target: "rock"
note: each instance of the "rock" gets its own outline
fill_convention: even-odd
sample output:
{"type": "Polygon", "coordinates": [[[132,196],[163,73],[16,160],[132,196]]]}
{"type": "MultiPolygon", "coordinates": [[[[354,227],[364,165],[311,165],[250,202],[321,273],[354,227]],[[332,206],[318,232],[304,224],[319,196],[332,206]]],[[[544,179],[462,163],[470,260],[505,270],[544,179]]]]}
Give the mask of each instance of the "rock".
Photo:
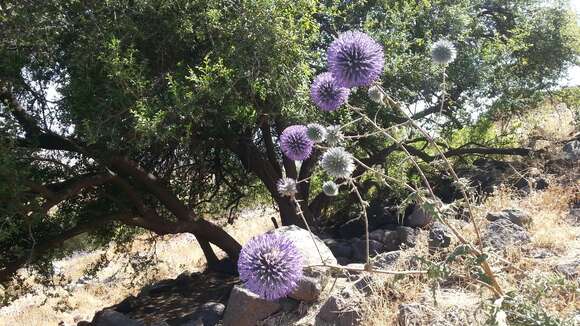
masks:
{"type": "Polygon", "coordinates": [[[351,263],[351,259],[350,258],[342,257],[336,257],[337,261],[337,262],[339,265],[343,265],[343,266],[347,265],[351,263]]]}
{"type": "Polygon", "coordinates": [[[122,313],[128,313],[134,310],[134,308],[138,305],[136,296],[130,295],[128,297],[123,300],[118,304],[115,306],[115,310],[122,313]]]}
{"type": "Polygon", "coordinates": [[[554,267],[554,270],[567,278],[571,280],[577,279],[579,275],[580,277],[580,260],[579,260],[572,262],[558,265],[554,267]]]}
{"type": "Polygon", "coordinates": [[[348,298],[341,294],[332,294],[320,309],[316,317],[317,325],[322,324],[321,321],[334,326],[356,326],[361,325],[360,320],[361,315],[358,308],[358,302],[356,302],[354,298],[348,298]]]}
{"type": "Polygon", "coordinates": [[[322,290],[322,286],[320,280],[320,279],[304,276],[298,282],[297,288],[293,292],[289,294],[289,297],[298,300],[302,301],[311,302],[316,301],[320,295],[322,290]]]}
{"type": "Polygon", "coordinates": [[[398,226],[396,229],[397,233],[398,231],[399,239],[400,243],[403,244],[408,247],[414,247],[418,236],[420,231],[406,226],[398,226]]]}
{"type": "Polygon", "coordinates": [[[398,324],[401,326],[420,326],[425,324],[426,307],[420,304],[414,303],[407,304],[399,304],[398,324]]]}
{"type": "Polygon", "coordinates": [[[75,325],[80,326],[91,326],[91,323],[87,321],[86,321],[82,320],[84,321],[80,321],[75,325]]]}
{"type": "Polygon", "coordinates": [[[353,283],[353,288],[357,290],[361,293],[365,295],[369,295],[372,294],[373,290],[373,283],[374,283],[373,279],[371,275],[367,273],[365,273],[357,280],[353,283]]]}
{"type": "MultiPolygon", "coordinates": [[[[304,258],[304,265],[320,265],[323,263],[308,231],[294,225],[290,226],[285,226],[269,231],[268,233],[282,234],[293,241],[295,245],[301,252],[304,258]]],[[[314,234],[314,239],[322,257],[327,264],[337,264],[337,261],[333,254],[327,245],[314,234]]]]}
{"type": "Polygon", "coordinates": [[[373,266],[378,269],[389,269],[393,267],[399,258],[400,256],[400,251],[390,251],[392,252],[388,252],[382,253],[373,258],[373,266]]]}
{"type": "Polygon", "coordinates": [[[486,215],[486,219],[490,221],[496,221],[500,219],[506,219],[517,225],[521,226],[525,226],[531,223],[531,217],[526,213],[520,210],[516,209],[505,209],[498,212],[491,212],[486,215]]]}
{"type": "Polygon", "coordinates": [[[217,325],[220,321],[224,313],[225,305],[221,303],[215,302],[207,302],[201,306],[196,309],[195,312],[183,318],[188,321],[186,321],[179,326],[212,326],[217,325]]]}
{"type": "MultiPolygon", "coordinates": [[[[352,242],[353,256],[354,261],[362,262],[366,262],[366,241],[363,239],[358,239],[354,238],[352,242]]],[[[382,252],[384,247],[382,243],[375,240],[369,240],[369,253],[371,257],[377,254],[382,252]]]]}
{"type": "Polygon", "coordinates": [[[509,246],[525,244],[531,242],[529,235],[525,229],[520,226],[513,223],[509,220],[503,218],[492,222],[488,226],[485,233],[483,241],[485,245],[499,250],[504,249],[509,246]]]}
{"type": "Polygon", "coordinates": [[[580,140],[576,140],[566,143],[563,147],[563,151],[566,159],[571,160],[576,160],[580,159],[580,140]]]}
{"type": "Polygon", "coordinates": [[[341,257],[349,258],[353,256],[352,255],[353,251],[351,246],[347,243],[346,242],[333,239],[325,239],[324,242],[329,248],[334,255],[336,257],[340,256],[341,257]]]}
{"type": "Polygon", "coordinates": [[[174,284],[174,280],[164,280],[152,285],[148,287],[147,288],[147,293],[151,296],[158,296],[164,293],[170,292],[173,288],[174,284]]]}
{"type": "Polygon", "coordinates": [[[91,324],[94,326],[144,326],[144,323],[140,321],[136,321],[121,313],[110,309],[105,309],[95,314],[91,324]]]}
{"type": "Polygon", "coordinates": [[[449,229],[444,225],[436,221],[431,228],[429,235],[428,243],[429,249],[444,248],[448,248],[451,243],[451,233],[449,229]]]}
{"type": "Polygon", "coordinates": [[[255,326],[260,321],[277,312],[282,308],[279,302],[263,300],[257,295],[245,289],[238,285],[236,285],[232,289],[224,315],[223,326],[255,326]]]}
{"type": "Polygon", "coordinates": [[[300,302],[294,299],[290,298],[283,298],[279,300],[280,306],[281,304],[282,311],[288,313],[296,310],[296,309],[300,304],[300,302]]]}
{"type": "Polygon", "coordinates": [[[405,225],[411,227],[422,227],[427,225],[432,222],[432,217],[426,213],[423,209],[416,205],[410,215],[408,215],[405,219],[405,225]]]}
{"type": "Polygon", "coordinates": [[[399,233],[395,230],[376,230],[370,234],[371,238],[380,242],[383,243],[385,251],[391,251],[398,250],[401,244],[400,237],[399,233]]]}

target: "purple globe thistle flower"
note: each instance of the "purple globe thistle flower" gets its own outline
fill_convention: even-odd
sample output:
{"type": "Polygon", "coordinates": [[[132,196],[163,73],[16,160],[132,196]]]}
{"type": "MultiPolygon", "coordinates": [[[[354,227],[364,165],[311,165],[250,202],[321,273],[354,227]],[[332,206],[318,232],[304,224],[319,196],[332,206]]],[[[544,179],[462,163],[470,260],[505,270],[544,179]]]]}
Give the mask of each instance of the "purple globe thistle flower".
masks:
{"type": "Polygon", "coordinates": [[[347,101],[350,91],[348,88],[339,86],[337,82],[331,73],[326,72],[317,76],[311,86],[311,97],[314,103],[323,111],[333,111],[337,109],[347,101]]]}
{"type": "Polygon", "coordinates": [[[277,189],[280,195],[288,197],[292,197],[298,192],[296,180],[291,178],[284,177],[280,179],[279,179],[277,183],[277,189]]]}
{"type": "Polygon", "coordinates": [[[307,127],[302,125],[294,125],[286,128],[282,133],[280,137],[280,144],[282,151],[289,159],[302,161],[307,159],[311,155],[314,143],[313,141],[308,138],[307,133],[307,127]]]}
{"type": "Polygon", "coordinates": [[[452,62],[456,59],[457,52],[454,46],[450,41],[442,39],[434,43],[431,47],[431,56],[434,63],[444,65],[452,62]]]}
{"type": "Polygon", "coordinates": [[[284,297],[294,290],[297,285],[298,280],[302,277],[303,265],[303,258],[299,250],[290,239],[278,234],[264,234],[250,239],[241,250],[238,262],[238,267],[240,278],[248,289],[266,300],[275,300],[284,297]]]}
{"type": "Polygon", "coordinates": [[[340,86],[349,88],[360,86],[368,86],[379,77],[383,70],[384,64],[384,55],[383,48],[367,34],[356,31],[348,31],[343,33],[336,39],[331,44],[327,52],[329,70],[335,78],[340,86]]]}

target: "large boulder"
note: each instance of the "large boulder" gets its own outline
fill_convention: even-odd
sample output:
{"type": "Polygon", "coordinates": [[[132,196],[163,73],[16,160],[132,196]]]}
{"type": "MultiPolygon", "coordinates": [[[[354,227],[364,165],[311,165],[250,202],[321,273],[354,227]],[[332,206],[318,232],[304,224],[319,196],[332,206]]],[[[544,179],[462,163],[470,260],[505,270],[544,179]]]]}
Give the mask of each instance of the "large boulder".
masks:
{"type": "Polygon", "coordinates": [[[280,234],[293,241],[295,245],[301,252],[304,258],[304,266],[316,265],[320,265],[323,263],[319,254],[318,249],[323,259],[326,264],[337,264],[337,261],[332,252],[324,242],[315,235],[313,235],[316,247],[308,231],[297,226],[291,225],[293,226],[285,226],[270,231],[267,233],[280,234]]]}
{"type": "Polygon", "coordinates": [[[508,220],[517,225],[524,227],[531,223],[531,217],[525,212],[518,209],[505,209],[498,212],[490,212],[486,215],[486,219],[493,222],[500,219],[504,219],[508,220]]]}
{"type": "Polygon", "coordinates": [[[491,222],[488,226],[484,235],[484,239],[483,241],[486,246],[494,248],[498,250],[502,250],[509,246],[520,245],[528,243],[531,241],[530,237],[526,230],[520,226],[515,224],[507,219],[498,219],[498,220],[491,222]]]}
{"type": "Polygon", "coordinates": [[[276,301],[268,301],[261,298],[257,295],[246,289],[237,285],[232,289],[224,315],[223,322],[223,326],[254,326],[264,319],[282,309],[282,307],[280,303],[276,301]]]}
{"type": "Polygon", "coordinates": [[[97,313],[94,317],[91,324],[94,326],[142,326],[146,325],[143,322],[134,320],[123,314],[114,310],[110,309],[106,309],[97,313]]]}

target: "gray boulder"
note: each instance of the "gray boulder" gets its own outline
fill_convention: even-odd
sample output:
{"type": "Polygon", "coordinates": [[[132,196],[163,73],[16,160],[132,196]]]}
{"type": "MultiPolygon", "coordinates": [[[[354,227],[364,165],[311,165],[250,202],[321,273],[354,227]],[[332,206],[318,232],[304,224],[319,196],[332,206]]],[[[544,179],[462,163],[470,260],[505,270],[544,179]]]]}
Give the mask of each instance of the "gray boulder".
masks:
{"type": "Polygon", "coordinates": [[[491,212],[486,215],[486,219],[490,221],[496,221],[500,219],[506,219],[510,221],[515,224],[523,227],[531,223],[531,217],[527,213],[522,211],[518,209],[505,209],[498,212],[491,212]]]}
{"type": "MultiPolygon", "coordinates": [[[[359,239],[355,238],[352,240],[353,258],[355,261],[362,262],[366,261],[366,241],[363,239],[359,239]]],[[[383,252],[384,247],[382,243],[375,240],[369,240],[369,250],[370,256],[374,256],[379,253],[383,252]]]]}
{"type": "Polygon", "coordinates": [[[337,257],[341,257],[348,258],[352,257],[353,250],[350,244],[346,242],[341,240],[329,239],[323,239],[324,242],[329,248],[336,258],[337,257]]]}
{"type": "Polygon", "coordinates": [[[558,265],[554,267],[554,270],[567,278],[571,280],[577,279],[580,275],[580,259],[575,261],[558,265]]]}
{"type": "Polygon", "coordinates": [[[361,325],[360,318],[361,320],[361,314],[359,308],[359,304],[356,298],[341,293],[337,293],[330,296],[320,309],[316,317],[316,321],[315,325],[353,326],[361,325]]]}
{"type": "Polygon", "coordinates": [[[114,310],[109,309],[105,309],[95,314],[95,315],[92,321],[92,326],[142,326],[146,325],[143,322],[134,320],[123,314],[114,310]]]}
{"type": "Polygon", "coordinates": [[[431,216],[420,207],[419,206],[415,206],[412,211],[410,215],[405,218],[405,225],[412,227],[422,227],[428,225],[433,220],[431,216]]]}
{"type": "Polygon", "coordinates": [[[317,246],[315,246],[308,231],[294,225],[290,226],[284,226],[270,231],[267,233],[276,234],[281,234],[293,241],[295,245],[300,251],[304,258],[304,266],[315,265],[320,265],[323,263],[316,247],[318,247],[323,260],[328,264],[337,264],[337,260],[327,245],[315,235],[313,235],[317,246]]]}
{"type": "Polygon", "coordinates": [[[498,219],[498,220],[491,222],[488,226],[484,235],[484,240],[483,241],[486,246],[501,250],[509,246],[520,245],[528,243],[531,241],[529,235],[525,229],[520,226],[513,223],[507,219],[498,219]]]}
{"type": "Polygon", "coordinates": [[[576,160],[580,159],[580,140],[576,140],[566,143],[563,147],[563,151],[566,159],[572,160],[576,160]]]}
{"type": "Polygon", "coordinates": [[[224,315],[223,322],[223,326],[254,326],[264,319],[280,310],[282,308],[279,302],[273,301],[268,301],[261,298],[259,296],[237,285],[232,289],[224,315]]]}
{"type": "Polygon", "coordinates": [[[298,300],[302,301],[311,302],[316,301],[320,295],[322,290],[322,286],[320,278],[315,278],[304,276],[298,281],[298,284],[296,288],[293,292],[289,294],[289,297],[298,300]]]}

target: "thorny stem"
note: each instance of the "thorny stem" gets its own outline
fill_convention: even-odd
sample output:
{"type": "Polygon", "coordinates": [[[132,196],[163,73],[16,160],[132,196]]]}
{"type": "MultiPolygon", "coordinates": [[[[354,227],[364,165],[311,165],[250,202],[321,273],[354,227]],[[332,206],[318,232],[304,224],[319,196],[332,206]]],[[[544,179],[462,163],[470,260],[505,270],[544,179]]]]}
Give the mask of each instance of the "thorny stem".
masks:
{"type": "Polygon", "coordinates": [[[361,206],[361,212],[362,212],[365,229],[365,255],[366,259],[365,270],[370,271],[372,268],[370,261],[370,253],[369,232],[368,217],[366,207],[367,209],[368,202],[364,201],[358,189],[352,180],[350,182],[353,190],[356,194],[361,206]]]}
{"type": "Polygon", "coordinates": [[[324,267],[337,269],[358,272],[367,272],[379,274],[401,275],[414,274],[427,274],[427,271],[423,270],[414,270],[394,271],[374,269],[367,269],[366,265],[365,268],[347,267],[339,265],[333,265],[327,264],[325,265],[310,265],[305,267],[324,267]]]}
{"type": "Polygon", "coordinates": [[[295,205],[297,213],[302,219],[303,223],[305,224],[313,242],[316,249],[323,264],[327,264],[321,253],[315,240],[314,235],[304,215],[299,202],[295,197],[292,197],[292,200],[295,205]]]}

